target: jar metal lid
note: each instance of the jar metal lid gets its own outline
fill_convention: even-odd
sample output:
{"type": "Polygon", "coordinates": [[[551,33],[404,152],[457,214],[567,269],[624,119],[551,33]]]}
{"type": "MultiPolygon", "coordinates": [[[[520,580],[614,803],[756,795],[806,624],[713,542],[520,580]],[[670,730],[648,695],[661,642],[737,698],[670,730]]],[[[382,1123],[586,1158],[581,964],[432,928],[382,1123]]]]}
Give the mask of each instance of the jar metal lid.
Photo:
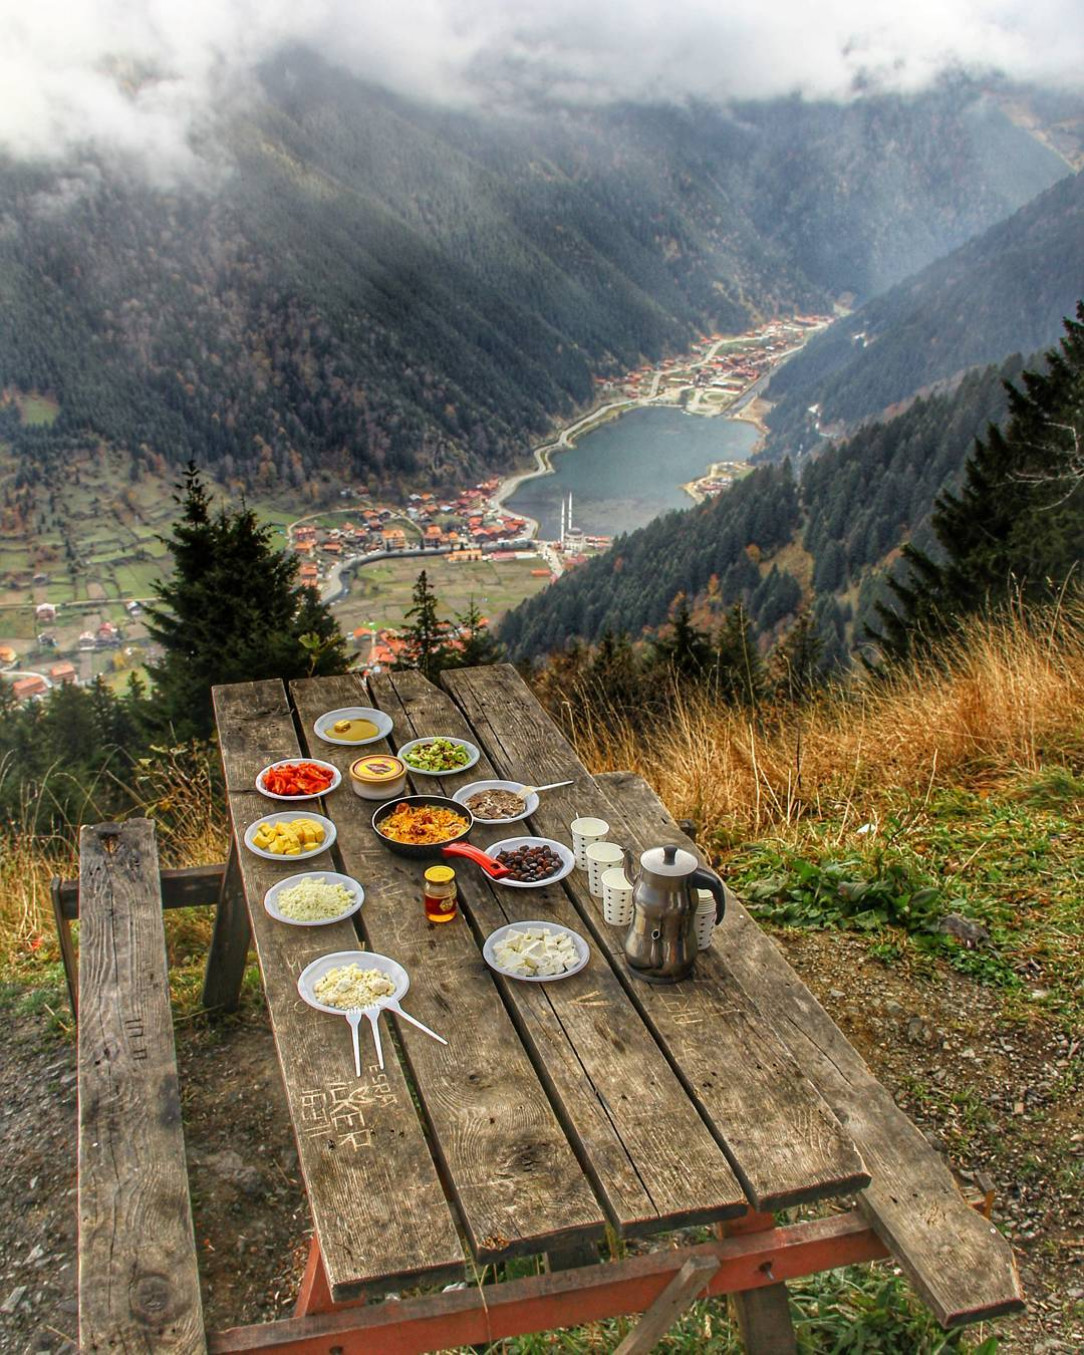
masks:
{"type": "Polygon", "coordinates": [[[424,874],[424,879],[431,884],[444,884],[449,883],[455,879],[455,872],[452,868],[441,865],[438,865],[427,868],[424,874]]]}

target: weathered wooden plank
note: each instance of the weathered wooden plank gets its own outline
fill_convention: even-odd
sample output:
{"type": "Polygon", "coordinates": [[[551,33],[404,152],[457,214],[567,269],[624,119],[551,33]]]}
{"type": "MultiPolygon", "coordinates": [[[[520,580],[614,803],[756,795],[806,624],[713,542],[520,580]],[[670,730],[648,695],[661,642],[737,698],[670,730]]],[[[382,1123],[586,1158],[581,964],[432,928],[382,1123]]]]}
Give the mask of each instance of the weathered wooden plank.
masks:
{"type": "MultiPolygon", "coordinates": [[[[858,1204],[940,1322],[947,1327],[986,1319],[1021,1309],[1025,1301],[1010,1246],[992,1224],[968,1205],[941,1159],[901,1111],[767,936],[732,895],[724,926],[717,930],[713,947],[744,984],[771,992],[771,1001],[763,1006],[778,1034],[854,1138],[873,1175],[870,1185],[858,1196],[858,1204]]],[[[625,772],[599,777],[640,832],[671,841],[685,840],[661,802],[644,780],[625,772]]]]}
{"type": "MultiPolygon", "coordinates": [[[[361,1080],[354,1079],[348,1024],[306,1006],[296,992],[297,975],[313,959],[330,951],[359,948],[357,935],[349,920],[319,928],[293,928],[273,920],[261,905],[267,887],[288,873],[307,868],[336,868],[328,851],[300,863],[275,863],[258,858],[241,845],[239,861],[279,1059],[313,1217],[333,1295],[337,1301],[411,1279],[434,1281],[462,1276],[464,1253],[402,1071],[391,1048],[383,1074],[372,1058],[361,1080]]],[[[257,771],[269,762],[299,754],[296,731],[281,681],[216,687],[214,697],[234,838],[241,844],[245,828],[279,806],[252,790],[257,771]]],[[[333,815],[353,808],[351,791],[344,787],[323,802],[333,815]]]]}
{"type": "MultiPolygon", "coordinates": [[[[758,1210],[770,1211],[811,1200],[853,1192],[870,1180],[855,1146],[772,1029],[748,990],[711,951],[701,956],[693,977],[673,987],[648,985],[631,976],[622,953],[623,934],[607,926],[579,871],[564,882],[588,928],[613,962],[615,971],[728,1155],[739,1181],[758,1210]]],[[[611,824],[611,836],[630,845],[653,845],[623,822],[620,806],[588,775],[570,745],[509,664],[490,668],[454,670],[443,675],[443,683],[460,704],[500,775],[528,775],[535,784],[573,779],[573,786],[544,794],[533,822],[544,835],[568,841],[568,823],[580,813],[598,813],[611,824]]]]}
{"type": "Polygon", "coordinates": [[[645,1355],[652,1350],[699,1294],[719,1268],[718,1258],[708,1256],[694,1256],[689,1258],[643,1316],[640,1322],[615,1349],[614,1355],[645,1355]]]}
{"type": "Polygon", "coordinates": [[[251,939],[251,931],[238,858],[238,849],[235,842],[231,848],[219,895],[211,943],[208,952],[202,996],[202,1007],[213,1013],[226,1013],[235,1011],[238,1005],[251,939]]]}
{"type": "Polygon", "coordinates": [[[80,834],[80,874],[83,905],[80,939],[78,1066],[79,1349],[83,1351],[194,1352],[206,1350],[185,1157],[154,830],[151,820],[135,819],[83,828],[80,834]]]}
{"type": "MultiPolygon", "coordinates": [[[[519,983],[494,976],[539,1073],[615,1227],[628,1236],[734,1216],[746,1210],[744,1195],[723,1153],[711,1135],[603,956],[598,953],[582,974],[553,985],[519,983]]],[[[580,919],[561,886],[522,891],[489,884],[471,866],[461,871],[468,911],[481,941],[499,926],[542,916],[582,931],[580,919]]],[[[397,673],[370,680],[376,702],[407,727],[403,737],[436,730],[473,739],[473,733],[452,698],[416,673],[397,673]]],[[[531,827],[477,825],[470,839],[482,847],[531,827]]],[[[484,754],[475,768],[448,781],[448,788],[497,775],[484,754]]]]}
{"type": "MultiPolygon", "coordinates": [[[[161,871],[161,893],[162,907],[167,910],[181,907],[198,906],[212,906],[217,904],[225,868],[225,862],[184,868],[166,868],[161,871]]],[[[54,895],[63,917],[68,920],[76,920],[79,915],[79,881],[54,878],[52,884],[54,895]]]]}
{"type": "MultiPolygon", "coordinates": [[[[396,857],[371,829],[371,817],[377,805],[348,793],[351,805],[337,809],[338,848],[346,870],[364,882],[367,898],[358,919],[370,947],[403,963],[412,979],[406,1009],[450,1040],[445,1047],[404,1022],[396,1022],[415,1086],[446,1181],[463,1219],[473,1252],[483,1262],[603,1237],[605,1220],[515,1031],[472,934],[461,918],[449,924],[428,923],[422,903],[422,876],[428,862],[396,857]]],[[[349,677],[292,682],[290,691],[305,731],[321,713],[357,701],[349,677]]],[[[319,744],[320,755],[346,772],[358,750],[319,744]]],[[[379,703],[396,721],[395,743],[414,737],[397,702],[379,703]]],[[[463,894],[475,888],[476,868],[456,861],[463,894]]],[[[435,789],[432,779],[418,778],[429,792],[435,789]]]]}

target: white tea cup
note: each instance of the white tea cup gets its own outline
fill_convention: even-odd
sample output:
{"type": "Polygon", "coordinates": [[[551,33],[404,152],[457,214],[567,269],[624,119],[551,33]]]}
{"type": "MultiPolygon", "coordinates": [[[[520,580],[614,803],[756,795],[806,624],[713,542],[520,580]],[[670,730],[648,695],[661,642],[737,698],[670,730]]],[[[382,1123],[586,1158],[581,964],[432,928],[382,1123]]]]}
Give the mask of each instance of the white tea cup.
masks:
{"type": "Polygon", "coordinates": [[[589,892],[595,897],[601,899],[603,895],[601,877],[603,872],[612,867],[621,864],[623,860],[623,850],[618,844],[597,840],[588,846],[585,853],[587,866],[589,892]]]}
{"type": "Polygon", "coordinates": [[[715,926],[716,908],[716,900],[710,891],[697,889],[698,903],[694,925],[699,951],[710,947],[715,926]]]}
{"type": "Polygon", "coordinates": [[[574,820],[570,825],[572,840],[572,846],[578,869],[587,870],[586,849],[592,843],[605,839],[609,831],[609,824],[600,818],[594,817],[582,817],[574,820]]]}
{"type": "Polygon", "coordinates": [[[606,923],[612,926],[628,926],[633,917],[633,888],[626,878],[623,867],[612,867],[603,871],[601,875],[603,914],[606,923]]]}

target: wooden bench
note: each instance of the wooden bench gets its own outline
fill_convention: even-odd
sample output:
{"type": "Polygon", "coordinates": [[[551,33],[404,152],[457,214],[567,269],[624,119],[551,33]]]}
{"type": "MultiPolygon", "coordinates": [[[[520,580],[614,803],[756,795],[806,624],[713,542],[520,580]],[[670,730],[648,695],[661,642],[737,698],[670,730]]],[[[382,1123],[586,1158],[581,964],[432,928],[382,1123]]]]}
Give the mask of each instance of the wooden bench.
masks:
{"type": "Polygon", "coordinates": [[[149,819],[135,819],[122,823],[83,827],[80,836],[80,936],[78,1056],[78,1294],[81,1352],[198,1352],[206,1349],[184,1145],[168,981],[162,899],[154,826],[149,819]]]}
{"type": "MultiPolygon", "coordinates": [[[[237,1008],[249,949],[250,931],[247,911],[237,872],[230,872],[224,862],[191,867],[162,869],[160,873],[161,907],[166,910],[203,906],[216,908],[215,926],[206,966],[202,1003],[205,1010],[216,1014],[232,1012],[237,1008]]],[[[50,883],[54,917],[73,1017],[78,1017],[78,967],[71,925],[80,915],[80,881],[54,877],[50,883]]]]}

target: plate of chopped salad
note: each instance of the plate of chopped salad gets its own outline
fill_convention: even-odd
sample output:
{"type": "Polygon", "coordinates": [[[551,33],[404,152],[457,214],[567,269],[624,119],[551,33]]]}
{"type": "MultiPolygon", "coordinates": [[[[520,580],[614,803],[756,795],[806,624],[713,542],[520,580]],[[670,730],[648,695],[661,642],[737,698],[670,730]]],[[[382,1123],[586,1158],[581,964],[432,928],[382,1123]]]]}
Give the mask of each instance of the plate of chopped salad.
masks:
{"type": "Polygon", "coordinates": [[[359,881],[347,875],[331,871],[313,871],[293,875],[275,883],[265,894],[264,907],[271,917],[293,926],[321,926],[347,918],[359,910],[364,900],[364,890],[359,881]]]}
{"type": "Polygon", "coordinates": [[[398,750],[398,756],[412,772],[430,776],[447,776],[467,770],[479,761],[480,750],[471,741],[451,736],[426,736],[406,742],[398,750]]]}
{"type": "Polygon", "coordinates": [[[336,789],[341,782],[341,772],[330,763],[317,760],[294,758],[273,763],[261,770],[256,779],[256,787],[259,792],[272,799],[295,801],[315,799],[336,789]]]}

